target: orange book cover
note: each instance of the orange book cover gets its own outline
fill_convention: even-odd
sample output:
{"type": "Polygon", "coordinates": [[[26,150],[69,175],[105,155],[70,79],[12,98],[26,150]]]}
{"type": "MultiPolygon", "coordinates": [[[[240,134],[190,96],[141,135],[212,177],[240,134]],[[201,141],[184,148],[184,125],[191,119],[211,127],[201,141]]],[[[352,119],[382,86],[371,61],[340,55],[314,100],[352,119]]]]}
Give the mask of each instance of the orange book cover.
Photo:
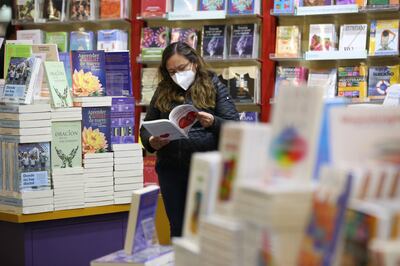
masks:
{"type": "Polygon", "coordinates": [[[103,19],[121,18],[121,7],[122,1],[120,0],[101,0],[100,3],[100,18],[103,19]]]}

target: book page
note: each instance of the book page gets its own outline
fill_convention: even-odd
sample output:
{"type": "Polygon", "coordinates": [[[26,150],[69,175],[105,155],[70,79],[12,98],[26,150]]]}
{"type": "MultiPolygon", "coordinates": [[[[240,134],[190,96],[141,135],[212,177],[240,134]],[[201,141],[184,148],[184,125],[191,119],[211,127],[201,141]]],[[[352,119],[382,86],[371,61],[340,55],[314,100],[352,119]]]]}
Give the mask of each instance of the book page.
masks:
{"type": "Polygon", "coordinates": [[[192,105],[186,104],[175,107],[172,111],[169,116],[169,120],[173,123],[184,132],[185,135],[187,136],[190,129],[197,121],[197,114],[199,111],[192,105]]]}

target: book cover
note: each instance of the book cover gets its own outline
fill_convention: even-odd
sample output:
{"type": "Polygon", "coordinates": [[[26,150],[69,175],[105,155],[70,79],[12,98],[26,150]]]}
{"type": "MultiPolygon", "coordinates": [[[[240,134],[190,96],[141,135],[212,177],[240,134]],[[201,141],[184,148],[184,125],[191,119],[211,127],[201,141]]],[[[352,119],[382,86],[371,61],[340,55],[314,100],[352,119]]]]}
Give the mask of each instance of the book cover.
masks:
{"type": "Polygon", "coordinates": [[[308,76],[308,80],[307,83],[309,86],[317,85],[316,84],[320,85],[324,87],[324,98],[334,98],[337,94],[336,90],[337,86],[337,70],[336,68],[332,68],[330,69],[310,69],[308,76]]]}
{"type": "Polygon", "coordinates": [[[69,18],[70,20],[83,21],[91,19],[93,14],[92,13],[93,9],[92,5],[95,4],[90,0],[71,0],[69,4],[70,8],[69,13],[69,18]]]}
{"type": "Polygon", "coordinates": [[[163,17],[166,13],[168,10],[169,12],[168,8],[167,1],[161,0],[141,0],[141,16],[146,17],[163,17]]]}
{"type": "Polygon", "coordinates": [[[91,153],[103,153],[111,150],[110,146],[111,140],[110,136],[111,130],[110,111],[110,107],[86,107],[82,109],[82,154],[91,153]]]}
{"type": "Polygon", "coordinates": [[[254,66],[248,66],[246,67],[229,67],[229,86],[230,94],[232,98],[235,102],[244,103],[255,103],[256,92],[259,88],[259,71],[258,67],[254,66]]]}
{"type": "Polygon", "coordinates": [[[124,6],[125,1],[119,0],[100,0],[100,6],[99,10],[101,19],[114,19],[123,18],[123,17],[124,11],[123,13],[124,8],[128,8],[124,6]]]}
{"type": "Polygon", "coordinates": [[[227,38],[226,27],[225,25],[204,25],[202,32],[202,54],[203,58],[208,59],[223,59],[226,55],[226,42],[227,38]]]}
{"type": "Polygon", "coordinates": [[[42,188],[46,187],[50,188],[51,184],[50,179],[50,142],[41,142],[43,143],[38,143],[18,144],[16,148],[17,148],[18,152],[18,158],[15,159],[18,160],[18,182],[20,191],[33,190],[42,188]]]}
{"type": "Polygon", "coordinates": [[[256,112],[241,112],[240,111],[239,116],[240,121],[251,122],[259,122],[259,119],[260,113],[256,112]]]}
{"type": "Polygon", "coordinates": [[[296,1],[292,0],[274,0],[274,4],[273,11],[275,14],[294,14],[296,5],[296,1]]]}
{"type": "Polygon", "coordinates": [[[63,63],[69,87],[72,88],[72,81],[71,66],[70,57],[70,53],[66,52],[60,52],[59,55],[59,61],[63,63]]]}
{"type": "Polygon", "coordinates": [[[8,73],[8,65],[9,67],[11,57],[29,58],[32,54],[32,45],[20,44],[16,44],[7,43],[5,44],[4,61],[4,77],[6,77],[6,73],[8,73]]]}
{"type": "Polygon", "coordinates": [[[156,68],[142,68],[141,87],[141,103],[146,104],[150,104],[150,102],[158,85],[158,69],[156,68]]]}
{"type": "Polygon", "coordinates": [[[42,30],[36,29],[34,30],[17,30],[17,40],[32,40],[33,42],[33,44],[42,44],[44,41],[44,33],[42,30]]]}
{"type": "Polygon", "coordinates": [[[199,3],[200,4],[199,9],[201,11],[212,11],[221,10],[225,10],[225,0],[200,0],[199,3]]]}
{"type": "Polygon", "coordinates": [[[70,33],[70,51],[79,50],[94,50],[94,33],[91,31],[73,31],[71,32],[70,33]]]}
{"type": "Polygon", "coordinates": [[[70,87],[69,87],[65,71],[63,62],[54,62],[48,61],[44,62],[46,74],[48,82],[50,89],[51,98],[53,107],[59,108],[72,107],[73,103],[72,98],[70,87]]]}
{"type": "Polygon", "coordinates": [[[72,121],[70,122],[52,122],[52,132],[51,155],[51,165],[52,169],[57,168],[61,168],[82,167],[82,154],[81,121],[72,121]]]}
{"type": "Polygon", "coordinates": [[[184,13],[193,11],[197,11],[198,4],[198,0],[173,0],[173,11],[176,12],[180,12],[184,13]]]}
{"type": "Polygon", "coordinates": [[[360,66],[350,67],[338,67],[338,91],[337,96],[340,97],[354,98],[358,98],[362,99],[367,97],[367,73],[368,69],[366,65],[362,64],[360,66]]]}
{"type": "Polygon", "coordinates": [[[115,51],[128,50],[128,35],[126,31],[114,29],[115,30],[99,30],[97,33],[97,50],[104,50],[107,52],[111,51],[115,51]]]}
{"type": "Polygon", "coordinates": [[[335,50],[336,44],[336,36],[335,25],[333,24],[310,24],[309,37],[309,51],[330,51],[335,50]]]}
{"type": "Polygon", "coordinates": [[[228,0],[228,11],[227,13],[231,15],[253,14],[255,13],[256,9],[255,4],[259,1],[253,0],[228,0]]]}
{"type": "Polygon", "coordinates": [[[333,5],[333,1],[331,0],[304,0],[303,2],[303,6],[320,6],[329,5],[333,5]]]}
{"type": "Polygon", "coordinates": [[[36,8],[38,4],[37,0],[19,0],[17,1],[16,2],[16,16],[17,20],[23,21],[27,21],[33,22],[35,19],[37,14],[36,13],[36,8]]]}
{"type": "Polygon", "coordinates": [[[152,245],[155,237],[155,216],[158,200],[160,190],[158,186],[148,186],[148,187],[134,191],[133,190],[131,205],[128,219],[128,223],[125,241],[124,248],[126,254],[135,254],[146,249],[152,245]]]}
{"type": "Polygon", "coordinates": [[[71,51],[72,71],[73,69],[72,78],[72,92],[74,97],[95,96],[104,96],[105,92],[105,88],[106,83],[105,76],[105,55],[104,51],[71,51]]]}
{"type": "Polygon", "coordinates": [[[189,28],[185,29],[186,28],[172,28],[171,33],[171,39],[170,43],[180,42],[184,42],[191,46],[192,48],[196,50],[197,48],[198,37],[197,34],[197,30],[193,28],[189,28]]]}
{"type": "Polygon", "coordinates": [[[229,56],[233,58],[255,58],[258,51],[257,42],[258,44],[258,37],[257,28],[256,24],[236,24],[231,26],[231,32],[230,51],[229,56]]]}
{"type": "Polygon", "coordinates": [[[276,30],[276,34],[275,57],[292,57],[296,58],[301,57],[301,34],[298,26],[278,26],[276,30]]]}
{"type": "Polygon", "coordinates": [[[368,25],[366,24],[343,24],[345,25],[341,25],[340,29],[339,50],[342,51],[358,51],[362,50],[362,51],[366,50],[367,34],[368,25]]]}
{"type": "Polygon", "coordinates": [[[29,104],[32,103],[33,99],[34,88],[39,69],[40,68],[41,60],[37,58],[33,57],[28,58],[12,57],[7,72],[5,84],[3,92],[1,96],[1,101],[7,103],[29,104]]]}
{"type": "Polygon", "coordinates": [[[275,86],[274,97],[277,97],[279,93],[279,89],[284,86],[292,85],[294,86],[298,86],[306,82],[307,81],[308,73],[308,69],[304,67],[288,67],[278,66],[276,69],[276,77],[275,86]]]}
{"type": "Polygon", "coordinates": [[[132,83],[131,78],[130,59],[130,55],[128,51],[123,52],[105,52],[105,63],[106,85],[106,96],[128,96],[132,95],[132,83]]]}
{"type": "Polygon", "coordinates": [[[143,59],[157,58],[161,58],[164,49],[169,43],[169,36],[167,27],[142,27],[141,46],[141,55],[143,59]]]}
{"type": "Polygon", "coordinates": [[[369,69],[368,84],[368,97],[372,99],[384,99],[386,95],[387,88],[394,84],[400,83],[399,77],[400,65],[396,65],[394,66],[382,66],[376,67],[371,66],[369,69]]]}
{"type": "Polygon", "coordinates": [[[395,55],[399,54],[399,40],[398,36],[399,32],[399,20],[371,20],[370,31],[369,55],[395,55]]]}
{"type": "Polygon", "coordinates": [[[46,61],[59,61],[59,55],[56,44],[33,44],[32,47],[32,53],[37,54],[45,54],[45,57],[46,61]]]}
{"type": "Polygon", "coordinates": [[[135,105],[134,98],[112,98],[111,114],[110,112],[111,118],[111,144],[133,143],[135,142],[134,133],[135,118],[134,111],[135,105]]]}
{"type": "Polygon", "coordinates": [[[52,21],[62,21],[64,18],[66,5],[67,1],[65,0],[45,0],[43,6],[43,8],[42,17],[47,20],[52,21]]]}
{"type": "Polygon", "coordinates": [[[68,44],[67,39],[68,33],[66,32],[46,32],[46,36],[45,43],[54,44],[56,44],[59,52],[67,52],[68,44]]]}
{"type": "Polygon", "coordinates": [[[368,0],[368,5],[388,5],[390,1],[386,0],[368,0]]]}

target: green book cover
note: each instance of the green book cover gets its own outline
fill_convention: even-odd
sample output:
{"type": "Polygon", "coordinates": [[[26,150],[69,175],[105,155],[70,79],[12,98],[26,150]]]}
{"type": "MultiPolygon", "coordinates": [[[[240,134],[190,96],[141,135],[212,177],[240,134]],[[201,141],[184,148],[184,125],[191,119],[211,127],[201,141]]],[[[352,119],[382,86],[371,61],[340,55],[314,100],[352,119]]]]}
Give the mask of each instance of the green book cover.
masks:
{"type": "Polygon", "coordinates": [[[73,102],[65,71],[63,62],[58,62],[48,61],[44,63],[45,67],[46,75],[50,90],[51,97],[52,101],[52,105],[57,108],[73,107],[73,102]]]}
{"type": "Polygon", "coordinates": [[[82,167],[82,154],[81,125],[81,121],[69,121],[67,122],[52,122],[52,134],[51,157],[51,161],[52,169],[59,168],[82,167]]]}
{"type": "Polygon", "coordinates": [[[389,4],[389,0],[369,0],[368,3],[370,5],[387,5],[389,4]]]}
{"type": "Polygon", "coordinates": [[[57,44],[58,50],[60,52],[67,52],[67,32],[47,32],[46,34],[46,38],[45,43],[56,44],[57,44]]]}
{"type": "Polygon", "coordinates": [[[8,76],[7,75],[11,57],[29,58],[32,54],[32,45],[22,44],[15,44],[7,43],[5,47],[4,67],[4,77],[8,76]]]}

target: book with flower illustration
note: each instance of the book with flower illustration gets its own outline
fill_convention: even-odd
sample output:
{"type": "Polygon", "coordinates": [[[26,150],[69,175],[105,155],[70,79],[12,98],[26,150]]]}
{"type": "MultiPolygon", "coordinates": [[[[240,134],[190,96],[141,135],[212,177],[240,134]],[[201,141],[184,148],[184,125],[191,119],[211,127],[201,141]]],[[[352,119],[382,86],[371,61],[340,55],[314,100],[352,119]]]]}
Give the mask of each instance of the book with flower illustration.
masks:
{"type": "Polygon", "coordinates": [[[395,20],[372,20],[371,23],[370,28],[369,51],[369,55],[399,55],[399,20],[397,19],[395,20]]]}
{"type": "Polygon", "coordinates": [[[236,15],[255,14],[259,14],[260,12],[260,0],[228,0],[228,9],[227,13],[230,15],[236,15]]]}
{"type": "Polygon", "coordinates": [[[309,35],[309,51],[331,51],[336,50],[337,37],[336,34],[335,24],[310,24],[309,35]]]}
{"type": "Polygon", "coordinates": [[[91,153],[102,153],[107,152],[111,150],[111,128],[110,111],[110,107],[86,107],[82,109],[82,154],[91,153]]]}
{"type": "Polygon", "coordinates": [[[258,37],[259,39],[257,24],[236,24],[231,26],[231,31],[230,46],[229,57],[234,58],[258,58],[258,42],[259,44],[258,37]]]}
{"type": "Polygon", "coordinates": [[[394,66],[372,66],[369,68],[368,83],[368,98],[373,99],[384,99],[387,93],[387,89],[394,84],[398,84],[400,81],[399,74],[400,68],[399,64],[394,66]]]}
{"type": "Polygon", "coordinates": [[[69,87],[65,71],[63,62],[57,62],[46,61],[44,64],[47,78],[50,89],[50,93],[53,107],[58,108],[72,107],[73,103],[72,98],[70,87],[69,87]]]}
{"type": "Polygon", "coordinates": [[[57,168],[61,168],[82,167],[82,140],[81,136],[82,132],[81,127],[81,121],[66,121],[64,122],[52,122],[52,132],[51,155],[51,165],[52,169],[57,168]]]}
{"type": "Polygon", "coordinates": [[[276,30],[277,34],[276,36],[275,55],[277,57],[301,57],[301,34],[298,26],[278,26],[276,30]]]}
{"type": "Polygon", "coordinates": [[[225,10],[225,0],[200,0],[199,5],[200,3],[199,10],[202,11],[212,11],[221,10],[225,10]]]}
{"type": "Polygon", "coordinates": [[[142,27],[141,46],[141,55],[143,59],[160,59],[162,55],[164,49],[169,43],[169,31],[167,27],[142,27]]]}
{"type": "Polygon", "coordinates": [[[170,43],[180,42],[184,42],[191,46],[193,49],[197,49],[198,38],[197,34],[197,30],[194,28],[172,28],[171,32],[171,36],[170,43]]]}
{"type": "Polygon", "coordinates": [[[72,93],[73,97],[104,96],[105,94],[106,79],[105,70],[105,51],[71,51],[72,71],[72,93]]]}
{"type": "Polygon", "coordinates": [[[158,136],[165,139],[172,140],[180,139],[185,138],[189,138],[188,134],[190,129],[197,121],[197,116],[198,110],[192,105],[187,104],[183,104],[175,107],[170,113],[169,119],[162,119],[147,121],[142,121],[142,126],[153,136],[158,136]]]}
{"type": "Polygon", "coordinates": [[[201,50],[202,56],[206,59],[223,59],[226,55],[226,50],[227,34],[225,25],[204,25],[202,32],[202,52],[201,50]]]}

